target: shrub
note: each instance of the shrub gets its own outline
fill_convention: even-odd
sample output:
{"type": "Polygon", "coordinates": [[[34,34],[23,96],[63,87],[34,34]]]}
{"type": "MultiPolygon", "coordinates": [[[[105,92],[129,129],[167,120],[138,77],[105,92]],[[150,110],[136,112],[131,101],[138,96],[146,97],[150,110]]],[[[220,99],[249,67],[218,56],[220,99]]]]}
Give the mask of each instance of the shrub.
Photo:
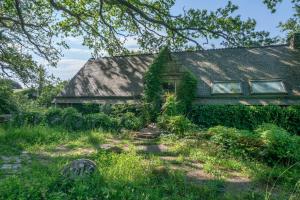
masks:
{"type": "Polygon", "coordinates": [[[208,130],[211,136],[211,141],[221,147],[225,150],[229,150],[231,153],[235,154],[239,154],[244,156],[251,155],[255,157],[256,157],[260,150],[262,146],[262,143],[257,135],[249,131],[245,130],[239,130],[235,128],[230,128],[222,126],[218,126],[211,128],[208,130]]]}
{"type": "Polygon", "coordinates": [[[37,125],[41,123],[42,123],[43,119],[44,119],[44,115],[42,113],[38,112],[20,112],[22,113],[15,114],[12,119],[12,125],[18,127],[27,125],[32,126],[37,125]]]}
{"type": "Polygon", "coordinates": [[[255,132],[260,135],[260,138],[264,145],[264,149],[263,154],[264,158],[270,162],[274,162],[275,161],[280,160],[287,163],[293,162],[300,161],[300,159],[299,152],[300,154],[299,136],[293,136],[283,129],[273,124],[263,124],[256,129],[255,132]]]}
{"type": "Polygon", "coordinates": [[[141,104],[116,104],[111,107],[110,111],[109,115],[110,114],[117,117],[121,117],[123,114],[128,112],[133,113],[136,115],[140,115],[143,111],[143,105],[141,104]]]}
{"type": "Polygon", "coordinates": [[[63,122],[62,120],[63,127],[70,131],[80,130],[83,129],[83,118],[81,114],[74,108],[70,107],[63,110],[62,116],[63,122]]]}
{"type": "Polygon", "coordinates": [[[211,136],[211,141],[226,151],[227,153],[240,154],[244,156],[250,156],[254,158],[260,159],[267,162],[267,163],[274,164],[278,162],[286,164],[290,164],[295,162],[300,161],[300,136],[291,135],[283,129],[273,124],[263,124],[257,128],[254,132],[244,130],[240,130],[235,128],[229,128],[222,126],[218,126],[211,128],[208,130],[211,136]]]}
{"type": "Polygon", "coordinates": [[[98,113],[94,114],[89,114],[85,116],[85,120],[86,128],[89,129],[98,129],[100,128],[106,131],[114,131],[119,130],[120,125],[118,124],[120,123],[118,119],[116,118],[111,117],[103,113],[98,113]]]}
{"type": "Polygon", "coordinates": [[[158,122],[159,127],[168,131],[169,132],[177,134],[181,136],[182,136],[187,132],[191,131],[195,129],[195,125],[191,123],[189,119],[182,115],[180,115],[172,116],[164,115],[159,117],[158,122]]]}
{"type": "Polygon", "coordinates": [[[128,112],[124,114],[121,118],[121,126],[125,128],[125,129],[132,130],[138,130],[142,128],[143,124],[143,120],[140,118],[135,116],[134,113],[128,112]]]}
{"type": "Polygon", "coordinates": [[[166,94],[166,100],[163,106],[162,107],[162,114],[165,115],[172,116],[182,114],[183,110],[182,104],[180,104],[177,100],[175,95],[173,94],[166,94]]]}
{"type": "Polygon", "coordinates": [[[12,81],[8,80],[0,79],[0,114],[9,114],[18,111],[18,107],[16,103],[15,104],[15,99],[13,93],[12,85],[12,81]]]}
{"type": "Polygon", "coordinates": [[[240,129],[248,129],[253,130],[259,125],[263,123],[273,123],[283,128],[292,133],[296,133],[300,134],[300,106],[295,106],[283,107],[271,105],[267,106],[256,106],[234,105],[194,105],[189,115],[192,122],[202,127],[206,127],[207,128],[219,125],[230,127],[234,127],[240,129]]]}
{"type": "Polygon", "coordinates": [[[98,112],[100,111],[100,107],[102,107],[98,104],[88,103],[85,103],[81,104],[75,104],[71,106],[76,109],[79,112],[83,114],[99,113],[98,112]]]}
{"type": "Polygon", "coordinates": [[[62,113],[63,115],[63,110],[58,108],[50,108],[46,111],[45,116],[45,120],[46,124],[52,127],[61,125],[63,118],[62,113]]]}

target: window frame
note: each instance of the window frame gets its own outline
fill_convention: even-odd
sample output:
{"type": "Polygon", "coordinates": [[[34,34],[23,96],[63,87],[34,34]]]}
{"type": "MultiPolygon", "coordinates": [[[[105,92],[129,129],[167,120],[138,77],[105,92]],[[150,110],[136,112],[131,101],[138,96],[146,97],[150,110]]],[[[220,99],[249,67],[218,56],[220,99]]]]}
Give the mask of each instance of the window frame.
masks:
{"type": "Polygon", "coordinates": [[[213,81],[211,84],[211,95],[243,95],[243,85],[242,81],[236,80],[230,80],[226,81],[213,81]],[[240,92],[230,93],[226,92],[228,93],[219,93],[213,92],[214,83],[215,84],[221,84],[224,83],[235,83],[239,84],[240,88],[240,92]]]}
{"type": "Polygon", "coordinates": [[[175,80],[163,80],[161,84],[161,86],[164,92],[166,92],[173,93],[173,92],[167,91],[165,91],[164,86],[162,85],[167,84],[172,84],[174,86],[174,93],[176,94],[177,90],[177,85],[175,80]]]}
{"type": "Polygon", "coordinates": [[[253,80],[249,80],[250,92],[251,95],[269,95],[288,94],[288,92],[285,85],[284,81],[281,79],[255,79],[253,80]],[[280,82],[281,85],[284,90],[285,91],[279,92],[254,92],[253,89],[253,83],[255,83],[256,82],[266,82],[264,83],[271,82],[280,82]]]}

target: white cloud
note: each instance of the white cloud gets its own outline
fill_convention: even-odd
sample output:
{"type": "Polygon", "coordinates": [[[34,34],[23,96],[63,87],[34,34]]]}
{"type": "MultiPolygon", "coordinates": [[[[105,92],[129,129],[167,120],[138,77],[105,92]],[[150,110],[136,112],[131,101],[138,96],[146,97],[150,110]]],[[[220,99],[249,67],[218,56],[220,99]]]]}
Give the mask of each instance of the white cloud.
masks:
{"type": "Polygon", "coordinates": [[[72,78],[83,66],[87,61],[88,60],[78,59],[61,59],[56,68],[50,67],[48,68],[48,72],[63,80],[67,80],[72,78]]]}

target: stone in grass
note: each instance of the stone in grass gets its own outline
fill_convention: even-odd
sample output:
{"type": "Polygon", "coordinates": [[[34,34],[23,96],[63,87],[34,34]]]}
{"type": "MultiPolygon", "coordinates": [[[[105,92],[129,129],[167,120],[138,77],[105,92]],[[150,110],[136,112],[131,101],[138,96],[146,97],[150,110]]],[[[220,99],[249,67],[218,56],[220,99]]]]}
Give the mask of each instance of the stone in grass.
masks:
{"type": "Polygon", "coordinates": [[[62,173],[65,177],[80,177],[88,175],[90,175],[95,172],[96,168],[96,163],[88,159],[77,159],[68,164],[63,168],[62,173]]]}

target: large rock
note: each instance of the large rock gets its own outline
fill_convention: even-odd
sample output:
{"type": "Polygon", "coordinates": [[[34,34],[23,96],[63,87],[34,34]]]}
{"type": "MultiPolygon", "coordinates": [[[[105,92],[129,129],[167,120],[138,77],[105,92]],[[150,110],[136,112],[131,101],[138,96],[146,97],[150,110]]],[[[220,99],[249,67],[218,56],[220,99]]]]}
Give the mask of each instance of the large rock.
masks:
{"type": "Polygon", "coordinates": [[[96,166],[95,162],[92,161],[87,159],[77,159],[68,164],[63,168],[62,173],[64,176],[71,177],[75,177],[89,175],[95,172],[96,168],[96,166]]]}

